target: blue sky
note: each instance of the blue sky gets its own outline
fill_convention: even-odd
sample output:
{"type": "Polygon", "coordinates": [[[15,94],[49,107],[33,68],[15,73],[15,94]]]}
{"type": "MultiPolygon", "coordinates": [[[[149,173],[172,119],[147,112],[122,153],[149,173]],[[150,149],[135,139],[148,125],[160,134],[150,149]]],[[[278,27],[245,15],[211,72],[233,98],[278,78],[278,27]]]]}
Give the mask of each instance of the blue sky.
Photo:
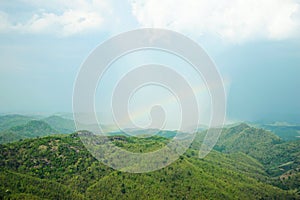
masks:
{"type": "Polygon", "coordinates": [[[215,62],[225,81],[228,100],[227,104],[228,108],[227,116],[228,120],[267,120],[300,122],[300,79],[300,5],[298,0],[260,0],[204,1],[190,0],[184,1],[174,0],[159,1],[157,0],[141,1],[77,0],[69,1],[16,0],[16,1],[0,1],[0,58],[1,62],[0,71],[0,113],[42,113],[71,112],[73,84],[82,63],[93,49],[107,39],[119,33],[133,29],[144,27],[171,29],[184,34],[196,41],[204,48],[215,62]]]}

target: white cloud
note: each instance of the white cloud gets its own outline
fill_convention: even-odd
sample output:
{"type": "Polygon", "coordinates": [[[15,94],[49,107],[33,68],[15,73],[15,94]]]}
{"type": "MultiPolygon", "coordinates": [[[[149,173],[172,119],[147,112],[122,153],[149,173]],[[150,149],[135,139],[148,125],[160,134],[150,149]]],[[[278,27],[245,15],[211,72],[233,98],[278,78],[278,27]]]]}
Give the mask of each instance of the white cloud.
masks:
{"type": "Polygon", "coordinates": [[[0,12],[0,32],[7,32],[12,31],[24,33],[53,34],[60,36],[67,36],[102,29],[105,23],[105,20],[110,19],[109,16],[111,12],[110,4],[106,0],[98,1],[75,0],[71,1],[70,0],[62,1],[55,0],[51,1],[31,0],[21,0],[26,5],[30,5],[33,9],[33,15],[24,22],[11,22],[15,21],[14,16],[4,12],[0,12]]]}
{"type": "Polygon", "coordinates": [[[27,32],[36,33],[54,33],[63,36],[67,36],[86,31],[91,31],[89,30],[97,29],[101,26],[103,22],[103,18],[98,15],[97,13],[93,12],[87,12],[72,10],[67,10],[61,15],[57,15],[53,13],[43,13],[40,15],[35,15],[24,25],[22,25],[22,29],[27,32]]]}
{"type": "MultiPolygon", "coordinates": [[[[152,27],[167,28],[190,34],[197,36],[207,33],[216,34],[228,41],[241,42],[253,39],[261,38],[274,39],[279,40],[300,35],[300,6],[298,0],[184,0],[129,0],[133,15],[142,27],[152,27]]],[[[18,8],[25,6],[25,17],[19,15],[17,10],[14,14],[0,10],[0,32],[13,32],[47,34],[54,34],[60,36],[68,36],[98,30],[113,31],[113,29],[122,30],[128,30],[132,25],[134,20],[129,12],[123,12],[122,8],[117,6],[121,2],[108,0],[53,0],[49,1],[39,0],[17,0],[16,2],[12,2],[11,5],[18,4],[18,8]]]]}
{"type": "Polygon", "coordinates": [[[283,39],[295,36],[299,30],[299,16],[300,8],[299,3],[295,0],[207,0],[187,0],[183,1],[179,0],[146,0],[148,1],[131,0],[132,12],[142,27],[168,28],[174,30],[200,35],[208,32],[209,33],[217,34],[227,40],[239,42],[258,38],[277,39],[283,39]]]}

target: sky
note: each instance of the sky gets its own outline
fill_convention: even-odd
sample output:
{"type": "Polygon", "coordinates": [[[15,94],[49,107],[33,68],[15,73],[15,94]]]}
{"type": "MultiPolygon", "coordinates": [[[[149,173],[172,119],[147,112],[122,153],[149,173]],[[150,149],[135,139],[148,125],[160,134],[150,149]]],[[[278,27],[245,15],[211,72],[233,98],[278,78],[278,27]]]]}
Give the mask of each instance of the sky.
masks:
{"type": "MultiPolygon", "coordinates": [[[[177,31],[191,38],[204,48],[208,54],[214,61],[224,80],[227,98],[227,121],[241,120],[246,121],[286,121],[296,123],[300,123],[300,20],[300,0],[188,0],[184,1],[172,0],[119,1],[115,0],[54,0],[50,1],[34,0],[0,1],[0,113],[45,113],[72,112],[72,95],[74,83],[81,65],[93,49],[106,40],[120,33],[139,28],[162,28],[177,31]]],[[[127,66],[127,71],[131,64],[141,63],[141,55],[136,54],[135,58],[124,60],[119,65],[127,66]]],[[[153,53],[146,52],[142,58],[143,63],[148,59],[162,61],[161,56],[157,56],[153,53]]],[[[107,75],[106,85],[123,71],[117,68],[107,75]]],[[[136,107],[142,106],[143,94],[136,94],[136,107]]],[[[171,65],[181,64],[166,55],[164,61],[171,65]]],[[[146,110],[140,119],[140,123],[145,124],[148,116],[146,110]]],[[[157,91],[157,95],[163,99],[168,98],[168,94],[157,91]]],[[[199,94],[199,102],[207,98],[207,94],[199,94]]],[[[191,74],[185,66],[181,73],[191,74]]],[[[110,112],[100,110],[106,107],[100,104],[98,112],[110,112]]],[[[209,106],[206,99],[203,107],[209,106]]],[[[152,102],[159,101],[156,96],[152,102]]],[[[206,115],[208,109],[201,114],[206,115]]],[[[172,118],[174,124],[176,120],[172,118]]]]}

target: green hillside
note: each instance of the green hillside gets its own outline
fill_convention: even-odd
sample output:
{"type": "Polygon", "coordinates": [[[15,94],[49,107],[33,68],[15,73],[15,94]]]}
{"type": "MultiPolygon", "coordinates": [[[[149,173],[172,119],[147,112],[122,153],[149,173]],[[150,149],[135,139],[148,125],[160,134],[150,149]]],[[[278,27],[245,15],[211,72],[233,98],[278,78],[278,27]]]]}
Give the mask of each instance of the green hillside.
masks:
{"type": "Polygon", "coordinates": [[[278,166],[283,164],[299,158],[300,141],[285,141],[281,139],[273,133],[269,131],[263,129],[251,127],[246,124],[241,124],[232,128],[224,129],[220,138],[215,148],[217,150],[225,153],[242,152],[256,159],[266,166],[270,167],[274,166],[278,166]]]}
{"type": "Polygon", "coordinates": [[[3,115],[5,116],[0,116],[0,131],[6,130],[11,128],[15,126],[22,125],[24,125],[30,121],[34,119],[33,117],[21,115],[3,115]]]}
{"type": "Polygon", "coordinates": [[[299,181],[300,173],[300,140],[292,141],[285,141],[281,139],[277,136],[271,132],[263,129],[251,127],[246,124],[241,124],[232,128],[224,129],[215,149],[221,152],[230,154],[240,152],[242,152],[254,158],[260,162],[264,166],[265,170],[270,176],[274,177],[275,185],[280,185],[281,188],[300,189],[299,184],[295,182],[299,181]]]}
{"type": "Polygon", "coordinates": [[[265,130],[252,127],[246,124],[241,124],[231,128],[224,129],[215,148],[217,150],[228,153],[235,152],[242,152],[255,158],[267,162],[266,156],[271,156],[267,151],[271,151],[274,145],[279,144],[283,142],[279,137],[274,134],[270,132],[265,130]]]}
{"type": "Polygon", "coordinates": [[[64,117],[56,116],[52,116],[48,117],[43,119],[41,119],[47,123],[56,130],[60,133],[73,133],[75,130],[75,124],[73,120],[62,118],[64,117]]]}
{"type": "Polygon", "coordinates": [[[26,199],[30,200],[35,199],[72,199],[76,200],[85,199],[82,195],[68,187],[58,183],[25,175],[11,171],[4,170],[0,172],[0,197],[4,198],[13,199],[26,199]]]}
{"type": "Polygon", "coordinates": [[[24,125],[20,125],[12,127],[7,130],[1,131],[0,134],[0,143],[5,143],[17,141],[21,139],[30,138],[40,137],[52,134],[57,134],[58,132],[50,126],[50,125],[43,121],[33,120],[30,121],[24,125]]]}
{"type": "MultiPolygon", "coordinates": [[[[47,191],[62,184],[61,190],[54,191],[60,195],[65,195],[60,199],[74,199],[84,197],[88,199],[276,199],[294,199],[298,197],[295,191],[284,190],[271,185],[272,180],[265,171],[264,166],[254,159],[243,153],[224,154],[216,151],[211,152],[205,159],[198,159],[198,150],[191,148],[177,161],[165,168],[154,172],[139,174],[132,174],[115,171],[99,162],[86,150],[77,134],[51,136],[35,139],[27,139],[14,143],[0,145],[0,166],[2,181],[0,182],[1,196],[5,198],[14,198],[15,196],[42,197],[53,199],[53,194],[47,191]],[[46,192],[38,191],[37,187],[44,187],[46,192]],[[44,186],[36,186],[39,180],[44,186]],[[15,187],[14,183],[24,185],[15,187]]],[[[115,136],[110,139],[119,146],[134,152],[144,152],[157,149],[166,143],[168,139],[157,136],[149,138],[127,138],[123,136],[115,136]]]]}
{"type": "Polygon", "coordinates": [[[17,141],[21,139],[29,138],[40,137],[52,134],[61,133],[63,134],[72,133],[75,131],[75,125],[73,120],[68,119],[58,116],[52,116],[40,119],[41,120],[36,120],[36,118],[42,118],[40,117],[32,117],[20,115],[5,115],[0,117],[0,143],[7,143],[17,141]]]}

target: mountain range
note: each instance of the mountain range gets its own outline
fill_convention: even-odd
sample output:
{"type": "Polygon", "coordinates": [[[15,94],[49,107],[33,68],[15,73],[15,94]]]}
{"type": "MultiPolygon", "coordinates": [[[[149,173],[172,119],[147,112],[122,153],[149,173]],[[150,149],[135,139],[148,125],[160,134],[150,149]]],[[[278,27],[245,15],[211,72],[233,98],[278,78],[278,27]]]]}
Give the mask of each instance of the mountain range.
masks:
{"type": "Polygon", "coordinates": [[[62,133],[60,134],[73,133],[75,130],[75,125],[73,120],[63,118],[59,116],[52,116],[44,118],[34,116],[14,115],[7,115],[3,116],[0,116],[0,144],[5,143],[18,141],[22,139],[40,137],[55,134],[62,133]]]}
{"type": "MultiPolygon", "coordinates": [[[[140,199],[269,199],[299,199],[300,187],[300,140],[286,141],[268,130],[257,128],[243,123],[235,126],[224,128],[218,142],[213,150],[203,159],[198,159],[198,152],[206,131],[199,132],[191,146],[177,161],[162,169],[153,172],[138,174],[120,172],[106,166],[94,158],[81,142],[79,133],[65,134],[56,134],[32,139],[28,138],[17,142],[0,145],[0,197],[8,199],[140,199]]],[[[129,151],[136,152],[154,151],[165,145],[173,136],[172,131],[163,134],[144,138],[133,137],[115,133],[109,137],[116,145],[129,151]]],[[[23,131],[31,129],[23,127],[23,131]]]]}

